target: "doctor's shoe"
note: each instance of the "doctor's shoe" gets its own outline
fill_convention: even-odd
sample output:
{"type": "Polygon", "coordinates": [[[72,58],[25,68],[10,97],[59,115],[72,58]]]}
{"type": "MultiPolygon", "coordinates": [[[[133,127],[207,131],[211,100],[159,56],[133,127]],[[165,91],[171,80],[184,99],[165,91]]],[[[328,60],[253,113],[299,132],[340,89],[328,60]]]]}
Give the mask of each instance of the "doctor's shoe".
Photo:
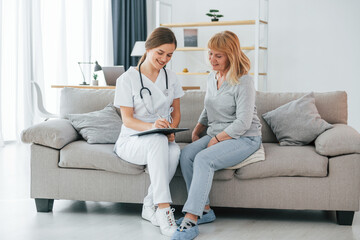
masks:
{"type": "MultiPolygon", "coordinates": [[[[214,221],[215,219],[216,221],[216,217],[214,212],[211,208],[206,214],[205,211],[203,215],[201,219],[200,217],[197,222],[198,225],[203,224],[209,223],[214,221]]],[[[184,218],[185,217],[182,217],[176,221],[176,222],[179,227],[182,222],[184,218]]]]}
{"type": "Polygon", "coordinates": [[[154,226],[159,226],[159,225],[156,218],[155,213],[155,207],[154,205],[150,206],[143,205],[142,212],[142,218],[146,220],[151,222],[154,226]]]}
{"type": "Polygon", "coordinates": [[[175,210],[174,208],[170,209],[170,207],[166,208],[162,208],[164,209],[157,208],[155,214],[157,221],[158,225],[159,223],[161,233],[164,235],[168,236],[172,236],[176,230],[177,229],[177,225],[176,225],[173,213],[175,210]]]}

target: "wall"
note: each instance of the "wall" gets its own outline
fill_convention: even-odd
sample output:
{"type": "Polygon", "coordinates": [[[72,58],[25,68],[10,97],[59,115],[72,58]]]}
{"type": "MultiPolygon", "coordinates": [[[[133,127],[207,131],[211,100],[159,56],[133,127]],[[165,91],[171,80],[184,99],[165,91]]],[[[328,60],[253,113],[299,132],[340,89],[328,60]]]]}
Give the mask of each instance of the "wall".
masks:
{"type": "Polygon", "coordinates": [[[348,105],[349,119],[348,124],[360,131],[360,44],[360,0],[319,0],[315,1],[307,0],[300,1],[276,0],[270,0],[269,13],[270,22],[269,29],[269,76],[268,91],[305,91],[315,91],[322,92],[340,90],[345,90],[348,95],[348,105]]]}
{"type": "MultiPolygon", "coordinates": [[[[269,0],[269,29],[268,42],[269,46],[268,55],[268,78],[267,91],[282,92],[288,91],[297,92],[307,92],[311,91],[320,92],[343,90],[348,93],[348,100],[349,124],[360,132],[360,59],[360,15],[358,11],[360,7],[360,0],[319,0],[315,1],[307,0],[298,1],[292,0],[269,0]]],[[[189,0],[175,1],[167,0],[173,5],[172,22],[210,21],[205,14],[210,8],[218,8],[225,17],[221,20],[243,20],[256,15],[251,9],[254,1],[244,0],[235,0],[213,1],[199,0],[195,1],[189,0]]],[[[150,19],[149,26],[155,27],[155,11],[150,19]]],[[[252,40],[240,38],[242,44],[252,40]]],[[[192,57],[186,57],[192,66],[192,57]]]]}

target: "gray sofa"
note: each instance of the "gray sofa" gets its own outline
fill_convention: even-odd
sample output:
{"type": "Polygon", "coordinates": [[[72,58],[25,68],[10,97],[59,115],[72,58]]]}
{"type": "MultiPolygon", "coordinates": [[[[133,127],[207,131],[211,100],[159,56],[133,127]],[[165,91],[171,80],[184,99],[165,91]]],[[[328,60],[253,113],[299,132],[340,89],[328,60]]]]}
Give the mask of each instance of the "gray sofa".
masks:
{"type": "MultiPolygon", "coordinates": [[[[340,92],[315,93],[316,105],[322,118],[336,127],[321,134],[313,144],[305,146],[280,146],[275,136],[261,115],[303,95],[303,93],[277,93],[257,92],[256,103],[262,126],[263,145],[265,150],[266,160],[248,165],[237,170],[220,170],[215,173],[213,185],[210,195],[211,205],[221,207],[279,209],[312,210],[336,210],[338,223],[344,225],[352,225],[354,211],[359,211],[360,175],[360,137],[358,132],[347,125],[347,94],[340,92]]],[[[43,122],[23,131],[21,140],[31,144],[31,198],[35,199],[38,212],[50,212],[55,199],[136,203],[142,203],[150,182],[146,167],[131,164],[120,159],[113,152],[113,144],[89,144],[81,138],[67,119],[56,119],[43,122]]],[[[86,90],[66,88],[61,91],[60,113],[63,117],[70,113],[84,113],[102,109],[109,103],[113,102],[114,90],[86,90]]],[[[203,106],[204,92],[191,90],[181,100],[181,127],[194,128],[203,106]]],[[[174,204],[183,205],[188,194],[179,168],[170,184],[174,204]]],[[[176,140],[182,147],[191,142],[191,131],[176,134],[176,140]]]]}

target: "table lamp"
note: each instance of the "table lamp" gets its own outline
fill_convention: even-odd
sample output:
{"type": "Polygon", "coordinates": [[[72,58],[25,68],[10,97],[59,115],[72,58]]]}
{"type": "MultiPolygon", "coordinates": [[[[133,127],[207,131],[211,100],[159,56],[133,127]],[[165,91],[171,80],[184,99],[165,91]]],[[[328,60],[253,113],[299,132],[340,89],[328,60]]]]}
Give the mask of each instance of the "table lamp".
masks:
{"type": "Polygon", "coordinates": [[[79,67],[81,71],[83,78],[83,83],[79,84],[82,85],[90,85],[85,81],[85,77],[83,71],[81,67],[81,64],[95,64],[94,71],[94,72],[101,71],[102,69],[102,68],[98,63],[97,61],[93,62],[78,62],[79,67]]]}

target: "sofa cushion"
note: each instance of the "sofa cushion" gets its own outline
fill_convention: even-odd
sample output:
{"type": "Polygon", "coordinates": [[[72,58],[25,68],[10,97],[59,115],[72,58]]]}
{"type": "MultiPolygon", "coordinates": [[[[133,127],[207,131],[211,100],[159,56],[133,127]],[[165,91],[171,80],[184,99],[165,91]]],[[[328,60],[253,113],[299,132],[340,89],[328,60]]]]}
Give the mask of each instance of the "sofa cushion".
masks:
{"type": "MultiPolygon", "coordinates": [[[[222,169],[224,170],[219,170],[214,173],[214,177],[213,180],[221,181],[225,181],[233,179],[235,171],[236,170],[230,169],[222,169]]],[[[174,176],[183,178],[180,166],[180,163],[176,171],[174,176]]]]}
{"type": "MultiPolygon", "coordinates": [[[[337,91],[333,92],[319,93],[314,93],[315,99],[315,104],[320,115],[322,119],[331,124],[341,123],[343,124],[347,124],[347,96],[346,92],[342,91],[337,91]]],[[[276,144],[278,141],[275,136],[270,127],[263,118],[262,114],[273,110],[289,102],[299,98],[306,93],[288,93],[266,92],[256,92],[256,103],[258,116],[261,122],[262,126],[262,138],[263,142],[267,143],[271,142],[276,144]]]]}
{"type": "Polygon", "coordinates": [[[306,145],[313,141],[315,138],[326,130],[332,128],[332,125],[321,118],[315,105],[314,93],[309,93],[298,99],[292,101],[262,115],[265,120],[271,128],[282,146],[286,146],[306,145]]]}
{"type": "MultiPolygon", "coordinates": [[[[216,171],[214,175],[214,180],[231,180],[233,178],[235,170],[233,169],[225,169],[217,171],[216,171]]],[[[175,176],[182,177],[181,169],[179,163],[179,165],[175,173],[175,176]]],[[[183,149],[189,143],[178,143],[180,147],[180,149],[183,149]]]]}
{"type": "Polygon", "coordinates": [[[275,143],[263,143],[266,155],[265,161],[263,161],[251,164],[237,170],[235,176],[240,179],[250,179],[271,177],[288,176],[324,177],[326,177],[328,172],[328,158],[320,155],[315,152],[315,146],[281,146],[275,143]]]}
{"type": "Polygon", "coordinates": [[[114,99],[115,91],[114,89],[102,89],[98,90],[90,89],[66,88],[61,89],[60,106],[60,114],[63,118],[68,114],[82,113],[86,113],[100,110],[107,106],[109,103],[113,103],[114,99]]]}
{"type": "Polygon", "coordinates": [[[39,123],[32,126],[22,131],[21,136],[21,140],[25,143],[33,143],[57,149],[61,149],[63,147],[67,144],[80,138],[80,137],[74,128],[71,124],[69,120],[63,119],[53,119],[55,120],[50,120],[39,123]]]}
{"type": "Polygon", "coordinates": [[[139,174],[144,172],[144,166],[140,165],[136,165],[123,160],[120,158],[113,152],[114,144],[89,144],[85,141],[81,140],[70,143],[60,151],[60,158],[59,167],[70,168],[93,169],[102,170],[119,173],[126,174],[139,174]]]}
{"type": "Polygon", "coordinates": [[[326,131],[319,136],[318,137],[315,142],[315,147],[317,152],[322,155],[329,156],[336,156],[345,154],[360,153],[360,134],[356,130],[349,126],[344,124],[335,124],[333,128],[326,131]]]}
{"type": "Polygon", "coordinates": [[[112,104],[110,104],[101,110],[87,113],[77,114],[71,114],[65,115],[71,122],[74,127],[88,143],[94,144],[95,143],[115,143],[121,131],[122,121],[115,108],[112,104]]]}

